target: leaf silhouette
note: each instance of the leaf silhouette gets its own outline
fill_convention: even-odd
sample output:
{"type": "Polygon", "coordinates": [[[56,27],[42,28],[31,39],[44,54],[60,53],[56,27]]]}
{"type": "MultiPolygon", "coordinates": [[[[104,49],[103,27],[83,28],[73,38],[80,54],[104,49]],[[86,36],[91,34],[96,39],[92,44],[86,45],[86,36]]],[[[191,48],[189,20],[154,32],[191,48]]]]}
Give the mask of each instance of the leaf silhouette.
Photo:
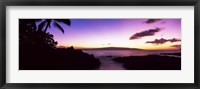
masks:
{"type": "Polygon", "coordinates": [[[63,35],[64,33],[64,29],[56,22],[54,22],[54,26],[57,27],[61,32],[62,30],[63,35]]]}
{"type": "Polygon", "coordinates": [[[46,22],[41,22],[43,23],[39,24],[38,29],[40,31],[42,31],[43,27],[45,26],[46,22]]]}
{"type": "Polygon", "coordinates": [[[61,25],[59,25],[59,23],[63,23],[67,25],[70,26],[71,23],[70,21],[70,19],[44,19],[43,22],[39,24],[38,28],[39,27],[39,29],[38,30],[43,30],[43,28],[44,28],[44,32],[47,32],[48,28],[51,28],[51,23],[53,23],[54,26],[59,29],[59,30],[62,31],[62,33],[64,33],[64,30],[61,25]],[[45,27],[45,28],[44,28],[45,27]]]}

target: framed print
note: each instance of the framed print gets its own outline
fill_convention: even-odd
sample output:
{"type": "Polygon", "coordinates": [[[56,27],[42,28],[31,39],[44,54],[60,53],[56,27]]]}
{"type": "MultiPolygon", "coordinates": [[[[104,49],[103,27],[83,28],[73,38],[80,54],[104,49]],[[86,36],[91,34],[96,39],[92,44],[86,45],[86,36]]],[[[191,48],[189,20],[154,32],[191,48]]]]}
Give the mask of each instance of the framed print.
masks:
{"type": "Polygon", "coordinates": [[[194,1],[190,0],[165,0],[161,1],[155,0],[113,0],[103,1],[81,0],[47,0],[36,1],[32,0],[27,1],[21,0],[8,0],[4,1],[1,1],[1,21],[0,25],[1,29],[0,50],[1,64],[0,73],[1,87],[4,88],[74,88],[125,88],[150,88],[148,87],[161,88],[166,87],[171,89],[180,88],[199,88],[199,33],[199,9],[200,3],[198,0],[194,1]]]}

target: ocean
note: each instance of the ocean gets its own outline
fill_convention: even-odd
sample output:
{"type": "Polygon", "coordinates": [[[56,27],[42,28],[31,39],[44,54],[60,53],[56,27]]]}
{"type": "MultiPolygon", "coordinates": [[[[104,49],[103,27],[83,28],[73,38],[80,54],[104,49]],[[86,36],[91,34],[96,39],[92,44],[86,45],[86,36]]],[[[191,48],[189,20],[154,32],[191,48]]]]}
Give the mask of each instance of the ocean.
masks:
{"type": "Polygon", "coordinates": [[[90,54],[92,54],[100,60],[101,64],[99,68],[99,70],[126,70],[123,66],[123,65],[124,64],[118,63],[112,60],[113,58],[118,57],[133,56],[142,56],[154,54],[158,54],[159,55],[161,53],[176,53],[181,51],[175,50],[177,51],[173,50],[167,50],[161,51],[157,50],[151,51],[153,50],[83,50],[83,52],[90,54]]]}
{"type": "Polygon", "coordinates": [[[82,51],[89,54],[93,54],[95,57],[110,56],[118,57],[133,56],[141,56],[154,54],[167,53],[176,53],[181,51],[177,50],[84,50],[82,51]]]}

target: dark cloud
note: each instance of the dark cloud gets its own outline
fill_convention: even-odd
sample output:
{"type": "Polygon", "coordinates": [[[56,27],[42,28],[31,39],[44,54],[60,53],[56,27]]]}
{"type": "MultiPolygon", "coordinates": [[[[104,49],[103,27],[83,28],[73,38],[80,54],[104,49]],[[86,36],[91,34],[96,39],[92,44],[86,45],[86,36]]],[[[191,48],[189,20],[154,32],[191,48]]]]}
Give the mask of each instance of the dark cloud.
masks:
{"type": "Polygon", "coordinates": [[[181,48],[181,45],[173,45],[170,47],[181,48]]]}
{"type": "Polygon", "coordinates": [[[157,45],[166,43],[167,42],[172,42],[170,43],[177,42],[181,41],[181,40],[176,38],[168,39],[160,38],[162,39],[156,39],[153,41],[148,41],[145,43],[157,44],[157,45]]]}
{"type": "Polygon", "coordinates": [[[155,33],[160,31],[162,29],[160,28],[156,27],[158,28],[152,29],[151,29],[140,32],[133,35],[129,38],[130,40],[139,39],[146,36],[153,36],[155,33]]]}
{"type": "Polygon", "coordinates": [[[150,24],[154,23],[161,20],[163,19],[149,19],[143,23],[150,24]]]}
{"type": "Polygon", "coordinates": [[[169,41],[163,38],[160,39],[156,39],[153,41],[148,41],[145,43],[158,44],[163,44],[169,41]]]}
{"type": "Polygon", "coordinates": [[[169,39],[169,42],[173,42],[171,43],[181,41],[180,39],[174,38],[173,39],[169,39]]]}

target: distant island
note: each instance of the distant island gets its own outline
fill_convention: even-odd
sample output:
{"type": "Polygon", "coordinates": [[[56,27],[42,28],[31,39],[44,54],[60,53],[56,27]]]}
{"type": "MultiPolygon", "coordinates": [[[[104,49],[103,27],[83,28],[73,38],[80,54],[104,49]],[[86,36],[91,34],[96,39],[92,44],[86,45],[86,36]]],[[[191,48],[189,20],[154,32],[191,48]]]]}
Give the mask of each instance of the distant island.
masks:
{"type": "Polygon", "coordinates": [[[142,50],[144,49],[133,48],[119,47],[104,47],[102,48],[80,48],[80,50],[142,50]]]}

